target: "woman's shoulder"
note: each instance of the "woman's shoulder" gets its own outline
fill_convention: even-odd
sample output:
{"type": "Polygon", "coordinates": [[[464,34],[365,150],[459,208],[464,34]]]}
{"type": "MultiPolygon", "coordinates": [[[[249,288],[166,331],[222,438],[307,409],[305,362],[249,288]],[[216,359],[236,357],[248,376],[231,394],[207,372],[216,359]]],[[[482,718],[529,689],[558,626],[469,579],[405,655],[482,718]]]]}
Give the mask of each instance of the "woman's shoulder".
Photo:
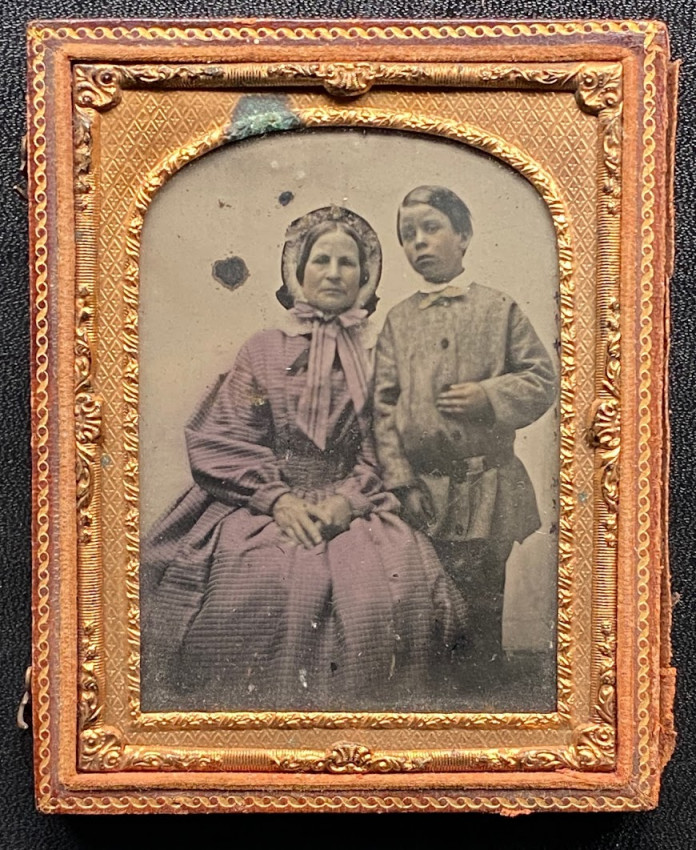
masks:
{"type": "Polygon", "coordinates": [[[309,346],[308,337],[288,335],[282,328],[274,328],[259,331],[250,336],[240,348],[236,361],[236,369],[246,369],[257,375],[265,374],[276,366],[283,368],[309,346]]]}
{"type": "Polygon", "coordinates": [[[245,341],[240,350],[245,352],[249,356],[259,356],[271,353],[283,347],[286,336],[285,332],[279,328],[265,329],[256,332],[245,341]]]}

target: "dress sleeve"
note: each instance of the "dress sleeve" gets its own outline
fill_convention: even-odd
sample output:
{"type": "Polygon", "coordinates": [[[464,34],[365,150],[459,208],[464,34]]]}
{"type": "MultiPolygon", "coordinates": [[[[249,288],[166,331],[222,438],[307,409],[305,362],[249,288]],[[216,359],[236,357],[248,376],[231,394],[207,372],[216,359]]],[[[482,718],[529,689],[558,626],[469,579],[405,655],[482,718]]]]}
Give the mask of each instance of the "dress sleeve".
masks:
{"type": "Polygon", "coordinates": [[[378,340],[375,360],[374,427],[376,450],[385,485],[389,490],[413,486],[416,480],[409,462],[403,449],[401,438],[396,425],[396,410],[401,390],[396,359],[393,329],[388,318],[378,340]]]}
{"type": "Polygon", "coordinates": [[[506,372],[502,375],[483,380],[480,385],[485,390],[494,413],[496,421],[512,429],[517,429],[527,426],[540,417],[554,401],[557,395],[557,376],[549,356],[531,324],[519,307],[514,303],[510,311],[506,352],[506,372]]]}
{"type": "Polygon", "coordinates": [[[256,512],[270,514],[275,500],[290,490],[281,477],[280,468],[273,450],[273,421],[267,392],[259,375],[254,372],[249,346],[247,343],[241,350],[232,370],[218,381],[191,419],[186,428],[186,439],[190,464],[194,481],[217,500],[225,504],[248,507],[256,512]]]}

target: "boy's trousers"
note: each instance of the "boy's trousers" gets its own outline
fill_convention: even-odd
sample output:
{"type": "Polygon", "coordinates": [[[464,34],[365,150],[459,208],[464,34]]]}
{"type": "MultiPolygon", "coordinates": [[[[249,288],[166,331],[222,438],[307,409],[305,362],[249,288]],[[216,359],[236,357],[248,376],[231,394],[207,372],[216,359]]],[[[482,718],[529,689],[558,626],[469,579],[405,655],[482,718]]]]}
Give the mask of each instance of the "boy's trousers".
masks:
{"type": "Polygon", "coordinates": [[[455,541],[431,539],[443,566],[463,595],[468,607],[469,656],[477,663],[485,664],[502,659],[502,625],[506,563],[513,545],[492,545],[487,540],[455,541]]]}

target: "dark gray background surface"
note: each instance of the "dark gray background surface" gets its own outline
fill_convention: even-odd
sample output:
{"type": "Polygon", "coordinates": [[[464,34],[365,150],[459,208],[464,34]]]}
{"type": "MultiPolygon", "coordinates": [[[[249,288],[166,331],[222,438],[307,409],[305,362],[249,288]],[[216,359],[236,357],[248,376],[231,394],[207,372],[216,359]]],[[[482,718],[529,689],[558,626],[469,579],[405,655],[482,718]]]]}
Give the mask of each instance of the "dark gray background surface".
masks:
{"type": "Polygon", "coordinates": [[[138,847],[179,841],[203,846],[212,841],[238,846],[298,839],[304,843],[332,844],[343,829],[347,840],[361,845],[417,843],[422,829],[429,844],[442,836],[468,847],[599,849],[696,848],[696,712],[694,708],[696,637],[694,618],[696,511],[695,455],[696,361],[696,290],[691,274],[696,250],[696,4],[691,0],[526,0],[480,0],[476,2],[446,2],[438,0],[331,0],[265,0],[219,3],[208,0],[162,0],[5,2],[0,7],[0,208],[2,216],[0,311],[0,354],[2,414],[0,517],[3,544],[0,548],[0,722],[2,749],[0,756],[0,850],[138,847]],[[14,719],[30,654],[30,460],[29,437],[29,330],[26,205],[11,188],[19,181],[19,141],[24,131],[25,23],[43,17],[193,17],[234,15],[280,17],[635,17],[664,19],[670,28],[673,56],[682,60],[676,191],[678,237],[676,270],[672,283],[671,409],[672,413],[671,531],[670,536],[674,595],[674,662],[679,674],[676,712],[679,746],[664,775],[660,807],[654,812],[634,814],[531,815],[510,820],[491,815],[420,815],[358,816],[358,820],[336,822],[331,815],[178,816],[42,816],[33,810],[31,733],[16,730],[14,719]]]}

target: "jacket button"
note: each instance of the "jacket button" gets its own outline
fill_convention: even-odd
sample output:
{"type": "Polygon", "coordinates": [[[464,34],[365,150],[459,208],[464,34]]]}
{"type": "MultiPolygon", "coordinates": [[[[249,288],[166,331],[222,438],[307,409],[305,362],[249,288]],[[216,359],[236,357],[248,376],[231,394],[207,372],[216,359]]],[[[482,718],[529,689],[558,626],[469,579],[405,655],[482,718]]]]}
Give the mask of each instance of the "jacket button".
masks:
{"type": "Polygon", "coordinates": [[[461,536],[464,534],[464,529],[462,525],[461,524],[457,524],[454,530],[456,535],[461,536]]]}
{"type": "Polygon", "coordinates": [[[452,439],[456,442],[460,441],[462,437],[462,433],[458,430],[454,430],[451,435],[452,439]]]}
{"type": "Polygon", "coordinates": [[[443,338],[440,343],[442,349],[447,349],[449,345],[449,341],[447,338],[443,338]]]}

